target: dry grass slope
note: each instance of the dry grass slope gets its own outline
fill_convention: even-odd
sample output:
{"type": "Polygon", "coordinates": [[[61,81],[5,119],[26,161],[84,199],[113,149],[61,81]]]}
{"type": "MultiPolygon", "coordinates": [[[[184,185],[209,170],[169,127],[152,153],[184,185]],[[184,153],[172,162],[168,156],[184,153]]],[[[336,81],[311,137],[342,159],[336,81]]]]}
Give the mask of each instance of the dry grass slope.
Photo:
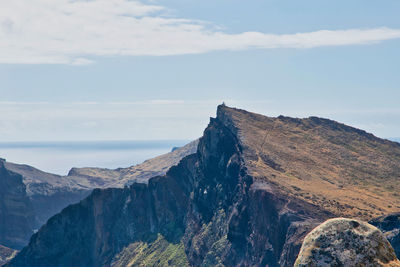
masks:
{"type": "Polygon", "coordinates": [[[283,117],[272,118],[237,109],[222,106],[219,110],[220,115],[238,135],[244,151],[246,163],[250,172],[257,180],[253,186],[264,187],[268,190],[271,186],[288,194],[325,208],[338,216],[354,217],[366,220],[385,214],[398,211],[400,206],[400,144],[386,140],[380,139],[364,131],[344,125],[334,121],[313,117],[302,119],[283,117]]]}

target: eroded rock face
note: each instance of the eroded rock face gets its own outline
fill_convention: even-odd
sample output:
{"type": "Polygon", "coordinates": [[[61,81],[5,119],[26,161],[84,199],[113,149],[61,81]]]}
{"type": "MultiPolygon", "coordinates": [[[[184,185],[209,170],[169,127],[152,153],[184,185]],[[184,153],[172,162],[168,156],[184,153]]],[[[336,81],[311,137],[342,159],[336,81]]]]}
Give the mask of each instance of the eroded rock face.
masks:
{"type": "Polygon", "coordinates": [[[395,254],[393,249],[380,230],[368,223],[353,219],[339,218],[334,218],[323,223],[310,232],[305,238],[301,249],[295,264],[296,267],[313,266],[380,266],[400,266],[400,263],[395,254]]]}

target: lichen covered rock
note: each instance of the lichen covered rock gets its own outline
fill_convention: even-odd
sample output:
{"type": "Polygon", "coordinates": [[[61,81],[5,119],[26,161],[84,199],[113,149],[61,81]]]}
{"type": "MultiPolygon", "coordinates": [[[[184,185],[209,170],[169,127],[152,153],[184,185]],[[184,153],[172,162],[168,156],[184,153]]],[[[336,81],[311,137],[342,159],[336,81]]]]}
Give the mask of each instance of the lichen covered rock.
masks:
{"type": "Polygon", "coordinates": [[[337,218],[328,220],[317,227],[306,236],[295,264],[296,267],[307,266],[396,266],[400,266],[400,263],[395,254],[393,249],[382,233],[379,229],[365,222],[352,219],[340,218],[337,218]]]}

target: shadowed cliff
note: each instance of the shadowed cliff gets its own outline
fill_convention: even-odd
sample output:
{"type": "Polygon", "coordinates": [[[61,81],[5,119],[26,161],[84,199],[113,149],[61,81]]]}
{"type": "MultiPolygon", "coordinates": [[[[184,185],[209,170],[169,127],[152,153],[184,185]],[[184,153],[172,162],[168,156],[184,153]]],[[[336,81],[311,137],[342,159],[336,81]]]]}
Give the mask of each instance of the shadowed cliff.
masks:
{"type": "Polygon", "coordinates": [[[26,188],[22,180],[23,180],[22,176],[7,170],[4,166],[4,161],[0,159],[0,243],[11,248],[21,248],[21,244],[25,243],[33,233],[33,227],[34,215],[32,206],[26,193],[26,188]]]}

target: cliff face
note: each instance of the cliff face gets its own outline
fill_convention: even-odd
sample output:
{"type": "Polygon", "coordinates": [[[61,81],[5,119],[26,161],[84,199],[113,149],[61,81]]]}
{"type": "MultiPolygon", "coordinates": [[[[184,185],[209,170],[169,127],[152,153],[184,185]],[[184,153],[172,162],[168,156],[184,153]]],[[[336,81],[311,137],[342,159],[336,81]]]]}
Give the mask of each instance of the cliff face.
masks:
{"type": "Polygon", "coordinates": [[[282,194],[269,185],[259,183],[255,186],[253,177],[249,176],[243,156],[243,149],[234,128],[220,119],[220,114],[217,119],[212,119],[199,143],[197,154],[186,157],[176,167],[172,167],[165,176],[150,179],[148,184],[133,184],[130,188],[118,189],[95,190],[89,197],[80,203],[64,209],[62,213],[55,216],[33,237],[29,245],[11,262],[10,266],[47,266],[51,265],[64,266],[76,265],[87,266],[93,265],[98,266],[112,264],[118,265],[120,259],[137,255],[141,251],[134,248],[145,244],[150,247],[160,236],[168,242],[184,249],[186,260],[193,265],[234,265],[239,264],[276,266],[280,263],[291,264],[301,244],[299,238],[317,223],[329,216],[329,212],[321,211],[317,207],[282,194]]]}
{"type": "Polygon", "coordinates": [[[145,184],[136,183],[122,189],[95,190],[89,197],[77,204],[70,206],[54,217],[32,237],[30,243],[8,266],[128,266],[140,263],[160,265],[178,262],[182,265],[205,266],[292,266],[300,249],[302,240],[307,233],[321,222],[338,214],[349,214],[365,218],[375,213],[376,206],[384,212],[393,208],[384,205],[388,202],[398,204],[400,200],[389,191],[369,191],[369,186],[377,182],[374,175],[380,174],[387,183],[382,186],[395,186],[400,163],[392,159],[400,159],[400,145],[374,137],[362,131],[327,120],[312,118],[301,120],[282,117],[270,118],[240,110],[219,106],[216,119],[212,119],[198,145],[197,153],[184,158],[164,175],[152,178],[145,184]],[[371,174],[367,168],[373,163],[388,163],[371,174]],[[345,196],[354,192],[355,196],[350,205],[347,198],[336,200],[341,195],[345,196]],[[372,207],[365,200],[366,192],[372,199],[372,207]],[[364,145],[363,149],[355,148],[355,142],[364,145]],[[356,187],[355,182],[366,186],[356,187]],[[349,180],[354,182],[348,186],[349,180]]]}
{"type": "Polygon", "coordinates": [[[33,224],[34,216],[31,204],[25,190],[25,186],[22,181],[22,176],[7,170],[4,166],[4,161],[0,160],[0,243],[11,248],[20,249],[33,233],[33,224]]]}
{"type": "Polygon", "coordinates": [[[183,147],[179,148],[172,152],[146,161],[135,166],[113,170],[97,168],[73,168],[68,176],[62,176],[44,172],[27,165],[11,163],[4,160],[0,160],[0,244],[19,249],[27,245],[30,237],[35,229],[39,229],[52,216],[56,214],[69,205],[78,202],[88,196],[94,188],[122,187],[134,181],[145,183],[153,176],[165,174],[169,167],[175,165],[185,156],[194,153],[198,142],[194,141],[183,147]]]}

